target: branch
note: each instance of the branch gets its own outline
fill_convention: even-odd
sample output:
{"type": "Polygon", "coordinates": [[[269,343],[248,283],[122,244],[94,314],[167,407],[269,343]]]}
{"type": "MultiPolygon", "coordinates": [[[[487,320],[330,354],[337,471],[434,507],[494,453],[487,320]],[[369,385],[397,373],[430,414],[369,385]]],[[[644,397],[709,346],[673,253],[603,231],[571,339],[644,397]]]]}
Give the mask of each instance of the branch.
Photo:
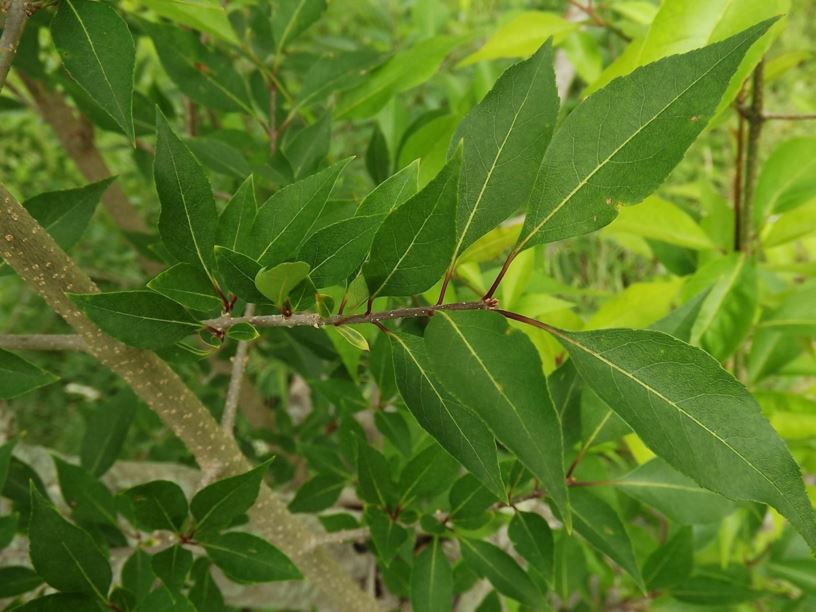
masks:
{"type": "MultiPolygon", "coordinates": [[[[245,368],[248,356],[249,341],[240,341],[238,343],[233,361],[231,376],[224,409],[221,420],[221,426],[224,431],[232,436],[235,424],[235,420],[245,368]]],[[[244,313],[244,317],[252,317],[254,313],[254,304],[248,303],[245,308],[244,313]]]]}
{"type": "Polygon", "coordinates": [[[27,19],[27,8],[28,0],[9,0],[3,31],[0,37],[0,93],[5,83],[12,64],[24,30],[27,19]]]}
{"type": "MultiPolygon", "coordinates": [[[[0,185],[0,255],[85,341],[89,353],[127,382],[137,394],[183,442],[203,469],[217,467],[222,475],[232,475],[248,471],[252,466],[242,454],[234,438],[222,430],[202,403],[171,368],[154,353],[125,346],[101,331],[74,306],[65,292],[93,293],[99,291],[89,277],[80,270],[51,237],[4,188],[0,185]]],[[[281,549],[330,601],[329,607],[353,610],[378,610],[377,602],[362,591],[346,571],[323,548],[309,549],[313,535],[305,523],[288,512],[284,503],[267,487],[262,487],[250,516],[259,533],[281,549]]]]}
{"type": "Polygon", "coordinates": [[[359,527],[361,528],[343,530],[322,535],[314,535],[311,545],[314,548],[327,545],[336,544],[340,544],[352,541],[359,541],[370,537],[370,531],[368,527],[359,527]]]}
{"type": "Polygon", "coordinates": [[[793,121],[816,120],[816,113],[806,114],[795,114],[773,113],[763,113],[762,118],[766,120],[789,120],[793,121]]]}
{"type": "Polygon", "coordinates": [[[0,348],[15,350],[69,351],[77,351],[88,352],[88,347],[80,335],[62,334],[22,335],[0,334],[0,348]]]}
{"type": "Polygon", "coordinates": [[[741,219],[739,242],[741,251],[750,255],[752,250],[751,238],[752,230],[754,224],[753,217],[754,197],[759,160],[759,142],[765,118],[763,114],[764,96],[764,58],[758,64],[754,70],[752,84],[752,99],[750,108],[746,111],[746,119],[748,123],[748,129],[742,206],[740,215],[741,219]]]}

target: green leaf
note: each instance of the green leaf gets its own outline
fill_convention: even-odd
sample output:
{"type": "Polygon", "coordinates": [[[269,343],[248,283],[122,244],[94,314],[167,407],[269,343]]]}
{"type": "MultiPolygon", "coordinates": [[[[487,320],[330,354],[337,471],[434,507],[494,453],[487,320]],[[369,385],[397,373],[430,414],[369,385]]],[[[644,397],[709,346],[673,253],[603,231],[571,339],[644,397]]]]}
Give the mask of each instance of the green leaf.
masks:
{"type": "Polygon", "coordinates": [[[198,492],[191,500],[190,509],[195,521],[196,532],[207,531],[215,531],[228,527],[235,519],[249,510],[255,502],[258,495],[263,478],[269,466],[269,461],[243,474],[223,479],[209,485],[198,492]]]}
{"type": "Polygon", "coordinates": [[[17,512],[0,517],[0,550],[6,548],[13,540],[20,525],[20,517],[17,512]]]}
{"type": "Polygon", "coordinates": [[[446,450],[469,470],[491,491],[499,498],[506,498],[498,462],[495,439],[483,422],[475,413],[457,400],[443,388],[432,372],[432,367],[422,338],[402,333],[391,333],[390,338],[396,378],[400,393],[407,406],[422,427],[446,450]]]}
{"type": "Polygon", "coordinates": [[[201,543],[214,563],[219,567],[230,580],[241,583],[247,583],[302,579],[302,574],[286,556],[275,547],[261,538],[245,533],[230,532],[220,535],[211,536],[201,543]]]}
{"type": "Polygon", "coordinates": [[[655,550],[646,561],[643,567],[643,574],[648,590],[660,590],[675,586],[684,581],[690,574],[693,568],[693,534],[690,527],[683,527],[670,539],[655,550]]]}
{"type": "Polygon", "coordinates": [[[80,455],[81,465],[95,476],[101,476],[112,466],[118,456],[137,408],[137,401],[135,396],[129,389],[118,393],[94,409],[87,421],[85,433],[83,437],[80,455]]]}
{"type": "MultiPolygon", "coordinates": [[[[329,151],[331,136],[331,115],[328,111],[320,119],[298,131],[291,139],[285,138],[282,152],[291,165],[295,178],[299,179],[315,171],[317,167],[325,158],[329,151]]],[[[286,131],[287,138],[291,132],[286,131]]]]}
{"type": "Polygon", "coordinates": [[[358,208],[354,217],[335,222],[319,230],[304,242],[298,253],[298,259],[309,263],[311,267],[310,278],[317,288],[326,287],[344,282],[359,270],[369,252],[376,233],[388,213],[402,205],[407,199],[416,194],[418,164],[412,163],[385,181],[368,194],[358,208]]]}
{"type": "MultiPolygon", "coordinates": [[[[14,507],[19,513],[21,526],[27,527],[31,513],[31,502],[30,485],[35,486],[37,490],[45,499],[50,500],[44,484],[37,473],[26,463],[10,455],[4,487],[1,494],[13,501],[14,507]]],[[[8,444],[3,448],[11,448],[8,444]]]]}
{"type": "Polygon", "coordinates": [[[554,13],[541,11],[525,11],[518,14],[512,19],[498,29],[479,50],[469,55],[459,63],[460,68],[480,61],[502,58],[514,58],[530,56],[544,44],[546,40],[554,37],[556,43],[561,42],[567,35],[578,27],[577,23],[569,21],[554,13]]]}
{"type": "Polygon", "coordinates": [[[359,119],[370,117],[383,108],[393,96],[400,92],[411,89],[421,84],[436,74],[440,65],[447,55],[464,40],[460,37],[437,36],[420,41],[412,47],[399,53],[371,72],[368,78],[352,89],[341,94],[338,102],[336,114],[338,118],[359,119]]]}
{"type": "MultiPolygon", "coordinates": [[[[352,327],[344,326],[337,326],[331,330],[353,347],[359,351],[368,351],[370,348],[366,339],[361,333],[352,327]]],[[[351,375],[355,375],[353,371],[351,375]]]]}
{"type": "Polygon", "coordinates": [[[0,349],[0,400],[10,399],[29,392],[40,387],[51,384],[60,378],[36,366],[12,353],[0,349]]]}
{"type": "Polygon", "coordinates": [[[151,555],[139,548],[134,551],[125,563],[122,569],[122,585],[134,595],[138,603],[146,598],[156,578],[155,574],[152,567],[152,560],[151,555]]]}
{"type": "Polygon", "coordinates": [[[751,328],[757,305],[757,276],[756,269],[746,257],[734,254],[728,257],[716,259],[702,268],[698,272],[687,284],[685,288],[686,293],[695,293],[706,280],[713,280],[713,285],[705,298],[692,328],[690,343],[699,345],[719,360],[724,361],[741,345],[751,328]]]}
{"type": "Polygon", "coordinates": [[[93,523],[105,523],[116,526],[116,502],[109,489],[83,468],[73,465],[54,457],[60,487],[63,497],[71,508],[73,517],[79,521],[87,521],[93,523]]]}
{"type": "Polygon", "coordinates": [[[213,249],[218,222],[216,210],[209,182],[202,168],[189,149],[173,132],[163,114],[157,110],[156,124],[157,138],[154,173],[157,190],[161,204],[161,213],[158,226],[165,247],[180,261],[199,266],[210,276],[213,263],[213,249]]]}
{"type": "Polygon", "coordinates": [[[259,208],[251,233],[252,250],[249,254],[258,260],[264,267],[270,267],[290,258],[309,237],[339,176],[350,162],[350,158],[336,163],[328,168],[285,187],[278,191],[259,208]]]}
{"type": "Polygon", "coordinates": [[[801,559],[799,560],[792,560],[776,561],[768,564],[768,569],[772,576],[786,580],[811,595],[816,594],[816,561],[809,559],[801,559]]]}
{"type": "Polygon", "coordinates": [[[127,24],[109,4],[87,0],[66,0],[61,2],[51,24],[51,33],[66,70],[77,83],[117,124],[132,142],[135,138],[133,120],[133,84],[135,60],[135,46],[127,24]]]}
{"type": "Polygon", "coordinates": [[[299,260],[298,262],[284,262],[270,268],[265,268],[258,272],[255,278],[255,283],[258,290],[274,304],[282,307],[285,303],[290,292],[309,275],[310,265],[299,260]]]}
{"type": "Polygon", "coordinates": [[[676,599],[682,602],[698,605],[727,607],[755,600],[760,596],[761,592],[754,590],[751,585],[751,579],[746,568],[741,566],[733,566],[724,570],[717,568],[706,568],[698,571],[678,586],[671,589],[669,593],[676,599]]]}
{"type": "Polygon", "coordinates": [[[231,26],[227,12],[227,7],[218,0],[169,0],[136,0],[136,4],[142,4],[158,15],[165,17],[172,21],[214,36],[228,43],[238,44],[239,42],[231,26]]]}
{"type": "Polygon", "coordinates": [[[656,196],[649,196],[637,206],[621,208],[617,217],[608,227],[608,232],[622,232],[687,248],[699,250],[713,249],[715,246],[710,238],[691,216],[680,207],[668,201],[656,196]]]}
{"type": "Polygon", "coordinates": [[[172,590],[163,585],[161,585],[150,593],[136,608],[134,612],[198,612],[189,599],[180,593],[172,590]]]}
{"type": "Polygon", "coordinates": [[[210,279],[204,271],[198,266],[186,263],[179,263],[165,270],[148,282],[147,287],[189,309],[204,312],[209,312],[222,308],[222,301],[216,294],[210,279]]]}
{"type": "Polygon", "coordinates": [[[417,454],[407,463],[400,476],[398,487],[400,495],[399,507],[405,507],[418,498],[433,497],[442,493],[447,490],[451,482],[457,477],[460,470],[457,462],[437,444],[433,443],[417,454]]]}
{"type": "Polygon", "coordinates": [[[453,253],[454,245],[456,195],[462,156],[458,152],[427,186],[401,206],[391,212],[382,224],[373,240],[369,261],[362,268],[371,297],[414,295],[429,289],[444,274],[453,253]]]}
{"type": "Polygon", "coordinates": [[[88,294],[68,294],[75,305],[103,331],[131,346],[148,349],[156,349],[168,346],[195,332],[200,326],[185,309],[176,302],[151,291],[138,290],[88,294]]]}
{"type": "Polygon", "coordinates": [[[816,232],[816,195],[810,201],[792,210],[779,215],[768,224],[762,234],[761,243],[767,248],[780,246],[808,236],[816,232]]]}
{"type": "Polygon", "coordinates": [[[650,448],[674,467],[703,486],[732,499],[757,501],[771,505],[790,521],[812,547],[816,549],[816,525],[810,503],[805,493],[799,469],[783,442],[762,415],[756,402],[746,389],[729,375],[711,356],[668,335],[647,330],[609,330],[579,333],[553,329],[552,333],[564,344],[585,382],[621,416],[650,448]]]}
{"type": "Polygon", "coordinates": [[[553,50],[551,42],[543,45],[531,58],[507,69],[484,99],[469,112],[457,130],[452,141],[453,146],[463,139],[463,161],[457,208],[457,254],[498,225],[518,209],[527,205],[540,166],[554,129],[559,104],[553,69],[553,50]]]}
{"type": "Polygon", "coordinates": [[[93,214],[102,195],[115,179],[112,177],[80,188],[44,193],[27,200],[23,205],[30,214],[47,230],[62,249],[67,251],[79,241],[93,214]]]}
{"type": "Polygon", "coordinates": [[[520,602],[532,606],[540,605],[543,595],[523,569],[506,553],[495,545],[485,541],[463,538],[459,538],[462,555],[466,563],[478,574],[487,578],[499,592],[520,602]]]}
{"type": "MultiPolygon", "coordinates": [[[[487,522],[490,517],[484,512],[500,499],[479,483],[473,475],[466,474],[455,482],[449,494],[450,512],[450,517],[457,525],[466,529],[475,529],[487,522]]],[[[504,493],[501,498],[507,498],[504,493]]]]}
{"type": "Polygon", "coordinates": [[[6,566],[0,568],[0,598],[8,598],[16,596],[34,589],[43,583],[43,579],[34,571],[28,567],[20,566],[6,566]]]}
{"type": "Polygon", "coordinates": [[[795,337],[800,336],[816,336],[816,314],[813,308],[816,298],[816,285],[798,288],[785,298],[777,309],[762,317],[758,327],[762,329],[791,335],[795,337]]]}
{"type": "Polygon", "coordinates": [[[225,608],[223,596],[210,571],[211,564],[208,559],[202,557],[195,560],[192,572],[192,576],[194,583],[190,589],[188,594],[191,601],[194,605],[197,612],[222,612],[225,608]]]}
{"type": "Polygon", "coordinates": [[[816,137],[788,139],[776,147],[762,167],[756,185],[754,208],[754,221],[758,230],[763,227],[768,216],[777,213],[792,210],[816,196],[816,182],[812,179],[816,171],[816,137]]]}
{"type": "Polygon", "coordinates": [[[494,312],[478,311],[450,313],[440,310],[432,319],[425,332],[426,345],[435,374],[446,388],[481,417],[496,436],[542,483],[569,525],[570,521],[563,463],[563,445],[560,421],[553,405],[537,350],[525,334],[512,330],[502,316],[494,312]]]}
{"type": "Polygon", "coordinates": [[[253,175],[249,175],[243,182],[220,215],[216,233],[215,244],[237,251],[248,248],[250,244],[250,234],[257,210],[253,175]]]}
{"type": "Polygon", "coordinates": [[[570,492],[570,504],[574,519],[575,530],[587,540],[594,547],[614,561],[632,577],[643,593],[647,592],[632,548],[632,544],[624,526],[615,511],[601,499],[585,490],[578,488],[573,488],[570,492]]]}
{"type": "Polygon", "coordinates": [[[87,595],[72,593],[57,593],[34,599],[18,607],[13,608],[15,611],[24,612],[87,612],[96,611],[103,612],[108,608],[102,606],[97,600],[87,595]]]}
{"type": "Polygon", "coordinates": [[[686,525],[719,521],[735,510],[736,506],[733,502],[706,489],[701,488],[690,478],[677,471],[660,458],[655,458],[631,471],[615,483],[616,487],[634,499],[658,509],[674,521],[686,525]]]}
{"type": "Polygon", "coordinates": [[[527,562],[531,572],[535,571],[543,577],[547,583],[552,582],[554,574],[554,542],[552,532],[547,522],[541,515],[531,512],[517,511],[508,527],[508,535],[515,549],[527,562]]]}
{"type": "Polygon", "coordinates": [[[374,423],[376,427],[390,443],[406,457],[410,458],[413,453],[413,442],[408,422],[401,411],[389,411],[381,410],[374,413],[374,423]]]}
{"type": "Polygon", "coordinates": [[[32,483],[30,488],[32,513],[29,526],[30,556],[35,570],[49,585],[61,591],[96,595],[101,601],[107,601],[107,595],[112,579],[111,569],[106,558],[102,554],[88,533],[64,520],[47,499],[43,497],[32,483]]]}
{"type": "Polygon", "coordinates": [[[260,263],[248,256],[241,253],[222,246],[216,246],[214,250],[215,258],[219,273],[227,288],[234,294],[251,303],[267,303],[266,297],[259,292],[255,284],[255,279],[262,267],[260,263]]]}
{"type": "Polygon", "coordinates": [[[384,565],[389,566],[408,537],[408,531],[397,523],[385,510],[376,507],[368,506],[363,515],[363,519],[370,529],[372,539],[378,555],[384,565]]]}
{"type": "Polygon", "coordinates": [[[246,342],[254,340],[260,335],[257,329],[248,323],[239,323],[229,327],[226,333],[226,337],[237,341],[242,341],[246,342]]]}
{"type": "Polygon", "coordinates": [[[155,554],[152,558],[151,566],[154,572],[161,580],[167,588],[178,592],[184,584],[187,575],[191,570],[193,562],[193,554],[189,551],[178,544],[169,547],[155,554]]]}
{"type": "Polygon", "coordinates": [[[652,193],[668,175],[713,115],[733,73],[750,45],[771,26],[770,19],[728,39],[700,50],[667,58],[639,69],[624,78],[618,79],[584,101],[570,114],[556,133],[547,149],[517,250],[590,232],[610,223],[617,214],[617,205],[636,203],[652,193]],[[608,120],[614,112],[615,121],[608,120]]]}
{"type": "Polygon", "coordinates": [[[339,476],[330,474],[322,474],[314,477],[306,482],[301,486],[288,506],[289,511],[295,513],[317,513],[332,507],[338,499],[346,484],[345,479],[339,476]]]}
{"type": "Polygon", "coordinates": [[[309,27],[318,20],[326,9],[326,0],[279,0],[272,5],[272,14],[271,21],[276,47],[278,54],[291,41],[301,34],[309,27]]]}
{"type": "Polygon", "coordinates": [[[396,493],[394,484],[391,476],[389,464],[381,453],[363,441],[358,441],[358,494],[361,500],[369,503],[378,505],[384,508],[392,508],[396,499],[396,493]]]}
{"type": "Polygon", "coordinates": [[[12,459],[12,453],[17,441],[14,439],[0,446],[0,492],[4,489],[9,472],[12,459]]]}
{"type": "Polygon", "coordinates": [[[165,530],[175,532],[180,532],[187,518],[188,506],[186,498],[181,488],[175,483],[164,480],[157,480],[128,489],[124,494],[132,504],[133,516],[136,526],[144,530],[165,530]]]}
{"type": "Polygon", "coordinates": [[[453,573],[449,562],[443,551],[439,538],[433,538],[431,542],[424,548],[414,562],[411,572],[411,601],[412,609],[416,612],[433,612],[453,609],[453,573]]]}

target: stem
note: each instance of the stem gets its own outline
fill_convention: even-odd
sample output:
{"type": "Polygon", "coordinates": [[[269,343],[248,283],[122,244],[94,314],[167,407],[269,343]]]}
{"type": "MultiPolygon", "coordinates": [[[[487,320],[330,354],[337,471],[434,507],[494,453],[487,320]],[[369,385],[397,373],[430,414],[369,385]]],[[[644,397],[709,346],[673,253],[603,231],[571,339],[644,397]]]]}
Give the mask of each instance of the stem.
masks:
{"type": "Polygon", "coordinates": [[[28,0],[9,0],[3,31],[0,37],[0,93],[2,90],[15,56],[27,21],[27,8],[28,0]]]}
{"type": "MultiPolygon", "coordinates": [[[[231,436],[235,425],[235,420],[246,363],[247,364],[249,343],[248,341],[240,341],[238,343],[233,361],[233,366],[224,409],[221,421],[221,428],[231,436]]],[[[243,316],[252,317],[255,309],[254,304],[248,303],[245,308],[243,316]]]]}
{"type": "Polygon", "coordinates": [[[742,193],[744,160],[745,142],[745,118],[742,110],[745,96],[745,89],[740,91],[737,99],[738,119],[738,123],[736,133],[736,147],[735,170],[733,189],[735,221],[734,226],[734,250],[739,252],[742,248],[741,229],[743,224],[742,217],[743,200],[742,193]]]}
{"type": "Polygon", "coordinates": [[[69,334],[43,334],[41,335],[0,335],[0,348],[16,350],[29,350],[60,351],[66,350],[86,352],[88,348],[81,336],[69,334]]]}
{"type": "MultiPolygon", "coordinates": [[[[216,467],[221,475],[234,475],[248,471],[252,466],[241,452],[234,438],[222,430],[207,409],[171,368],[154,353],[127,347],[104,333],[79,311],[66,295],[67,292],[92,293],[99,291],[88,276],[81,271],[52,238],[4,188],[0,185],[0,256],[84,339],[90,354],[129,383],[135,392],[183,442],[204,471],[216,467]]],[[[377,602],[362,591],[349,574],[323,549],[308,549],[314,535],[303,521],[289,513],[280,498],[267,487],[262,487],[256,504],[250,511],[250,516],[259,533],[281,549],[330,601],[326,607],[353,610],[378,610],[377,602]]]]}
{"type": "Polygon", "coordinates": [[[492,298],[503,278],[507,272],[512,262],[520,251],[514,249],[507,257],[499,273],[491,286],[487,292],[482,298],[486,300],[492,298]]]}
{"type": "Polygon", "coordinates": [[[759,159],[759,143],[765,118],[763,114],[764,94],[763,90],[764,80],[764,59],[759,62],[754,71],[752,82],[752,100],[750,108],[746,111],[746,119],[748,123],[748,128],[743,195],[739,240],[740,250],[750,256],[753,248],[751,242],[752,236],[754,198],[759,159]]]}
{"type": "Polygon", "coordinates": [[[766,113],[761,116],[766,120],[784,120],[797,121],[816,120],[816,113],[806,114],[795,114],[773,113],[766,113]]]}
{"type": "Polygon", "coordinates": [[[626,42],[630,42],[633,39],[616,26],[610,23],[596,12],[594,8],[591,4],[591,0],[586,0],[590,3],[586,5],[581,4],[578,0],[568,0],[570,4],[583,12],[597,25],[606,29],[610,32],[616,35],[626,42]]]}

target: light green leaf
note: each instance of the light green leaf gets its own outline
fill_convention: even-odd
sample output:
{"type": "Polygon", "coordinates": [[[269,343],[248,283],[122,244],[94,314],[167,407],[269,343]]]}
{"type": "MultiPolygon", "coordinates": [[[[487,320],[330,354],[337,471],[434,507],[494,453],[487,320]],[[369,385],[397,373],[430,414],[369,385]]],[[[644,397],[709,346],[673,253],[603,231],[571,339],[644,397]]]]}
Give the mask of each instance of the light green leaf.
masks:
{"type": "Polygon", "coordinates": [[[478,574],[487,578],[499,592],[520,602],[532,606],[540,605],[543,595],[523,569],[505,552],[493,544],[485,541],[463,538],[459,540],[464,561],[478,574]]]}
{"type": "Polygon", "coordinates": [[[731,76],[750,45],[770,27],[771,21],[766,21],[720,43],[683,55],[670,57],[639,69],[626,77],[615,81],[583,102],[569,115],[555,135],[546,153],[517,250],[590,232],[610,223],[616,217],[618,205],[636,203],[652,193],[668,175],[712,116],[731,76]]]}
{"type": "MultiPolygon", "coordinates": [[[[396,166],[401,168],[415,161],[420,162],[419,169],[419,184],[420,190],[437,175],[445,165],[449,148],[449,144],[462,118],[459,114],[444,114],[440,116],[438,111],[429,111],[411,124],[401,140],[396,162],[396,166]]],[[[386,149],[383,153],[387,151],[387,145],[383,139],[382,144],[386,149]]]]}
{"type": "Polygon", "coordinates": [[[255,278],[255,284],[258,290],[273,303],[281,307],[284,305],[290,292],[309,275],[310,267],[307,263],[299,261],[281,263],[271,268],[265,268],[259,271],[255,278]]]}
{"type": "Polygon", "coordinates": [[[382,65],[371,72],[367,79],[352,89],[342,93],[338,102],[336,114],[338,118],[363,119],[375,114],[385,106],[391,97],[398,93],[418,86],[433,76],[447,55],[463,41],[461,37],[438,36],[418,42],[412,47],[394,56],[382,65]]]}
{"type": "Polygon", "coordinates": [[[326,10],[326,0],[277,0],[272,6],[271,24],[276,46],[278,53],[292,40],[298,36],[321,17],[322,13],[326,10]]]}
{"type": "Polygon", "coordinates": [[[164,246],[180,261],[199,266],[212,278],[213,250],[218,222],[215,204],[209,182],[203,170],[188,148],[174,133],[162,113],[157,110],[157,139],[154,172],[156,187],[161,205],[161,213],[158,226],[164,246]]]}
{"type": "Polygon", "coordinates": [[[799,530],[812,547],[816,549],[816,525],[810,503],[805,493],[799,469],[783,442],[762,415],[754,398],[709,355],[663,333],[644,330],[610,330],[582,333],[551,329],[568,351],[584,381],[632,427],[646,445],[675,468],[705,487],[731,499],[759,501],[773,506],[799,530]]]}
{"type": "Polygon", "coordinates": [[[423,549],[414,562],[411,572],[411,601],[412,609],[416,612],[435,612],[443,610],[449,610],[453,608],[453,572],[449,562],[442,549],[441,543],[438,538],[433,538],[431,542],[423,549]]]}
{"type": "Polygon", "coordinates": [[[180,304],[152,291],[138,290],[90,294],[68,294],[75,305],[103,331],[131,346],[148,349],[157,349],[171,345],[194,332],[201,327],[180,304]]]}
{"type": "Polygon", "coordinates": [[[453,148],[463,139],[463,161],[457,208],[457,239],[456,254],[496,227],[515,211],[526,206],[554,128],[559,105],[553,69],[553,51],[551,42],[545,44],[529,59],[509,68],[483,100],[471,110],[462,122],[452,140],[453,148]]]}
{"type": "Polygon", "coordinates": [[[754,205],[754,220],[757,228],[762,228],[769,215],[794,209],[816,196],[816,137],[788,139],[773,150],[766,162],[762,165],[756,185],[754,205]]]}
{"type": "Polygon", "coordinates": [[[51,586],[61,591],[94,595],[103,601],[107,601],[108,590],[112,580],[112,572],[107,560],[98,549],[94,541],[88,533],[64,520],[50,502],[40,494],[33,483],[30,487],[32,513],[29,528],[30,547],[29,552],[34,569],[51,586]]]}
{"type": "Polygon", "coordinates": [[[137,5],[143,5],[158,15],[166,18],[175,23],[184,25],[207,34],[210,34],[228,43],[237,44],[239,43],[230,23],[227,13],[226,5],[219,0],[134,0],[137,5]]]}
{"type": "Polygon", "coordinates": [[[222,307],[222,301],[216,294],[211,281],[207,275],[199,266],[186,263],[179,263],[165,270],[147,283],[147,287],[187,308],[194,310],[205,312],[216,310],[222,307]]]}
{"type": "Polygon", "coordinates": [[[127,24],[109,4],[87,0],[63,0],[60,4],[51,24],[51,33],[66,70],[77,83],[116,123],[130,140],[134,141],[133,108],[133,84],[135,60],[135,46],[127,24]]]}
{"type": "Polygon", "coordinates": [[[211,559],[224,573],[231,580],[241,583],[250,583],[301,579],[302,575],[288,557],[275,547],[259,537],[246,533],[229,532],[224,534],[211,536],[201,543],[211,559]]]}
{"type": "Polygon", "coordinates": [[[709,237],[690,215],[678,206],[657,196],[649,196],[637,206],[620,208],[618,216],[608,227],[606,231],[628,233],[645,238],[664,242],[691,249],[702,250],[713,249],[714,245],[709,237]]]}
{"type": "Polygon", "coordinates": [[[421,191],[389,214],[374,237],[369,261],[362,267],[371,298],[379,296],[415,295],[429,289],[444,273],[453,253],[454,244],[456,195],[462,156],[457,154],[450,160],[437,177],[421,191]]]}
{"type": "Polygon", "coordinates": [[[298,258],[311,265],[310,278],[317,288],[325,287],[344,282],[356,272],[363,263],[370,249],[376,233],[388,213],[402,205],[407,199],[416,194],[418,164],[412,163],[379,185],[361,202],[354,216],[329,225],[314,233],[300,248],[298,258]]]}
{"type": "Polygon", "coordinates": [[[526,335],[510,328],[506,320],[498,313],[482,311],[455,312],[440,311],[435,314],[425,331],[425,340],[434,374],[451,393],[480,416],[497,437],[542,483],[569,525],[570,521],[563,463],[563,445],[560,421],[552,402],[538,353],[526,335]]]}
{"type": "Polygon", "coordinates": [[[42,369],[14,354],[4,350],[0,349],[0,400],[10,399],[29,392],[40,387],[51,384],[60,378],[42,369]]]}
{"type": "Polygon", "coordinates": [[[86,228],[97,206],[101,196],[115,179],[112,177],[80,188],[44,193],[25,201],[23,205],[30,214],[47,230],[62,249],[67,251],[78,242],[86,228]]]}
{"type": "Polygon", "coordinates": [[[335,331],[352,346],[358,350],[363,351],[369,351],[370,349],[368,342],[364,336],[360,332],[353,328],[344,326],[336,326],[335,331]]]}
{"type": "Polygon", "coordinates": [[[569,33],[577,29],[578,24],[567,20],[555,13],[540,11],[526,11],[518,14],[496,31],[479,50],[469,55],[459,63],[460,68],[480,61],[502,58],[525,58],[531,55],[544,44],[547,39],[553,37],[556,44],[563,40],[569,33]]]}
{"type": "Polygon", "coordinates": [[[199,533],[205,531],[210,532],[215,531],[228,527],[236,518],[250,509],[255,502],[264,476],[269,466],[269,461],[245,473],[217,481],[200,490],[192,499],[190,505],[190,511],[195,520],[195,530],[199,533]]]}
{"type": "Polygon", "coordinates": [[[811,285],[795,289],[781,304],[777,309],[762,317],[758,328],[784,333],[792,334],[796,336],[816,336],[816,310],[814,306],[816,302],[816,285],[811,285]]]}
{"type": "Polygon", "coordinates": [[[496,445],[493,436],[480,418],[446,391],[432,373],[432,368],[422,338],[402,333],[393,333],[388,335],[392,342],[392,353],[397,384],[404,401],[421,426],[444,448],[467,468],[495,495],[500,498],[506,497],[497,458],[496,445]]]}
{"type": "Polygon", "coordinates": [[[251,233],[252,251],[248,253],[258,260],[263,266],[268,267],[289,259],[310,236],[314,227],[339,176],[350,162],[351,157],[336,163],[330,167],[279,190],[259,208],[251,233]]]}
{"type": "Polygon", "coordinates": [[[644,327],[654,322],[668,313],[678,291],[682,284],[682,280],[675,278],[665,280],[657,280],[650,282],[633,283],[604,302],[587,322],[586,328],[590,329],[616,327],[644,327]]]}
{"type": "Polygon", "coordinates": [[[637,564],[629,537],[620,519],[613,509],[603,500],[583,489],[575,488],[570,491],[570,504],[574,519],[575,530],[580,534],[598,550],[613,560],[631,576],[643,593],[646,589],[640,571],[637,564]]]}
{"type": "MultiPolygon", "coordinates": [[[[809,202],[794,209],[780,215],[769,223],[762,232],[761,241],[764,247],[770,248],[785,244],[816,233],[816,195],[809,202]]],[[[816,191],[816,181],[814,181],[814,188],[816,191]]]]}

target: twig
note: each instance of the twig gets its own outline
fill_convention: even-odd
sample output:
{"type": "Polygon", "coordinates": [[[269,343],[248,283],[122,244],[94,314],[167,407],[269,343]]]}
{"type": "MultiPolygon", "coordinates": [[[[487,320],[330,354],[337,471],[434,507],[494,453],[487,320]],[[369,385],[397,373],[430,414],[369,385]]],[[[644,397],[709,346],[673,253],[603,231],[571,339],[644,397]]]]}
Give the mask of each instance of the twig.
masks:
{"type": "Polygon", "coordinates": [[[786,120],[795,121],[816,120],[816,113],[804,114],[795,114],[773,113],[763,113],[762,118],[766,120],[786,120]]]}
{"type": "Polygon", "coordinates": [[[28,15],[27,10],[28,0],[9,0],[9,2],[2,34],[0,37],[0,91],[2,91],[15,56],[24,30],[28,15]]]}
{"type": "Polygon", "coordinates": [[[370,537],[370,531],[368,527],[360,527],[360,528],[344,530],[320,535],[315,535],[308,546],[308,550],[327,545],[338,544],[366,539],[370,537]]]}
{"type": "Polygon", "coordinates": [[[618,36],[625,41],[629,42],[633,39],[629,36],[619,28],[610,23],[595,11],[594,7],[590,4],[585,5],[575,0],[568,0],[570,4],[583,12],[597,25],[618,36]]]}
{"type": "Polygon", "coordinates": [[[87,352],[88,348],[81,336],[73,334],[44,334],[30,335],[0,334],[0,348],[15,350],[69,351],[78,351],[87,352]]]}
{"type": "MultiPolygon", "coordinates": [[[[235,420],[245,368],[248,356],[249,342],[243,340],[238,343],[233,361],[231,376],[224,409],[221,420],[221,426],[223,430],[231,435],[234,429],[235,424],[235,420]]],[[[255,305],[249,302],[244,309],[244,316],[251,318],[254,314],[255,305]]]]}
{"type": "Polygon", "coordinates": [[[739,242],[740,250],[750,256],[752,250],[751,239],[753,220],[754,197],[759,159],[759,142],[765,118],[763,114],[764,94],[763,90],[764,82],[764,59],[759,62],[754,71],[752,83],[752,101],[745,117],[748,123],[748,131],[746,151],[745,171],[739,242]]]}
{"type": "Polygon", "coordinates": [[[742,217],[743,198],[742,194],[743,178],[745,143],[745,122],[744,103],[746,92],[743,86],[737,97],[736,105],[738,112],[738,122],[736,132],[736,146],[735,171],[733,189],[733,202],[735,218],[734,227],[734,251],[741,251],[742,217]]]}

